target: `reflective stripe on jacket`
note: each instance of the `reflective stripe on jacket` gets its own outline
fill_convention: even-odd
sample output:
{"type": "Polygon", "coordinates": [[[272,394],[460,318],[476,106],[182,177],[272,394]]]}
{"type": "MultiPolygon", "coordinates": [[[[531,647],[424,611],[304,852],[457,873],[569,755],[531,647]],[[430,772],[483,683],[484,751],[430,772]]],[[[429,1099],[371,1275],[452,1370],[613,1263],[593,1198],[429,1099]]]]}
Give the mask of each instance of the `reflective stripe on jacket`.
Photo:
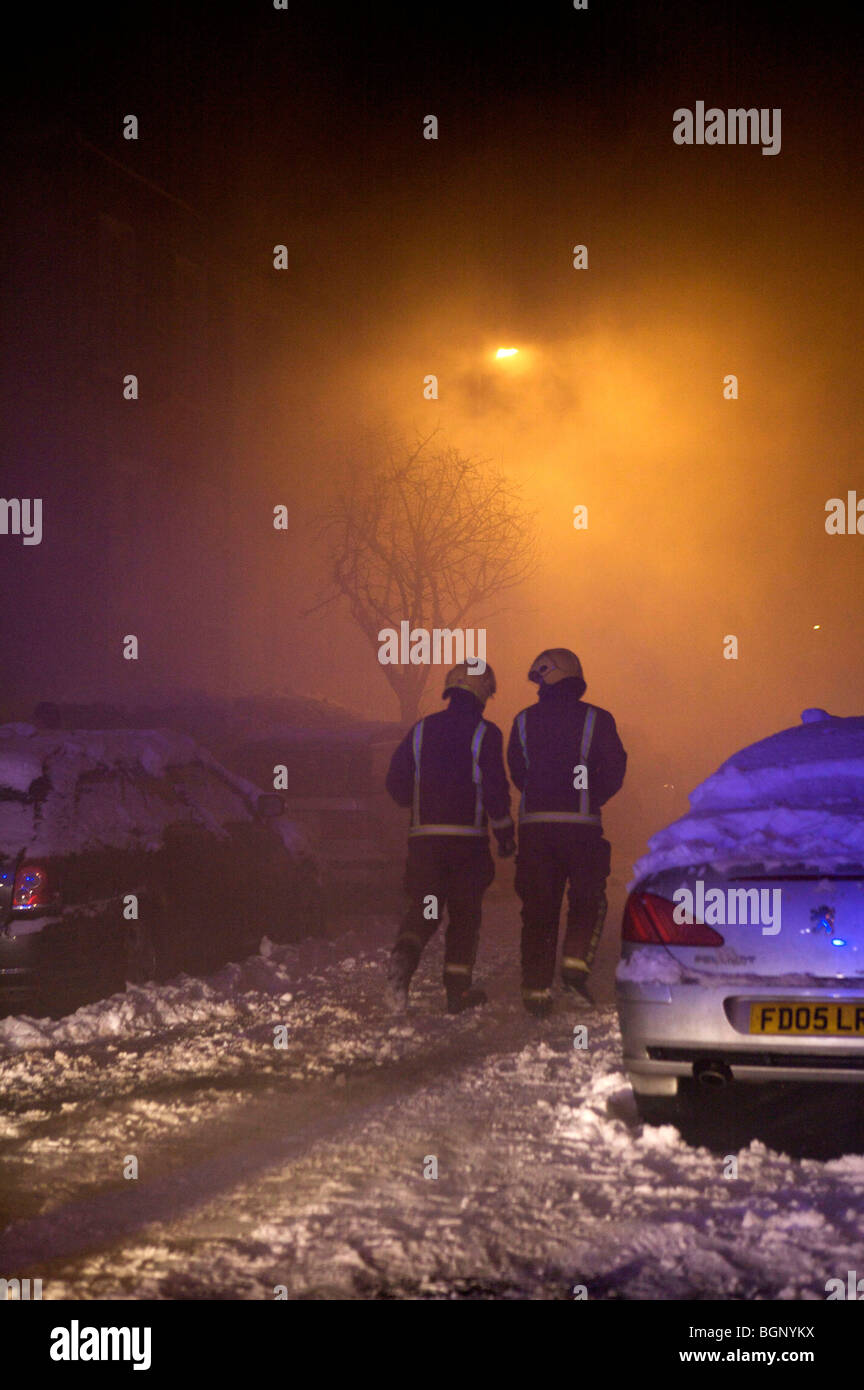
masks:
{"type": "Polygon", "coordinates": [[[584,683],[573,677],[548,688],[537,704],[522,711],[515,719],[508,747],[508,762],[513,782],[522,794],[519,817],[520,823],[564,823],[601,827],[601,807],[621,788],[626,768],[626,756],[611,713],[582,701],[584,683]],[[574,787],[575,769],[581,766],[587,769],[587,787],[574,787]]]}
{"type": "Polygon", "coordinates": [[[411,808],[410,835],[450,835],[487,837],[489,824],[497,835],[512,834],[513,826],[510,816],[510,795],[503,755],[503,738],[499,727],[481,717],[481,707],[470,693],[457,690],[450,696],[448,708],[420,720],[405,737],[393,755],[387,778],[387,790],[399,805],[411,808]]]}

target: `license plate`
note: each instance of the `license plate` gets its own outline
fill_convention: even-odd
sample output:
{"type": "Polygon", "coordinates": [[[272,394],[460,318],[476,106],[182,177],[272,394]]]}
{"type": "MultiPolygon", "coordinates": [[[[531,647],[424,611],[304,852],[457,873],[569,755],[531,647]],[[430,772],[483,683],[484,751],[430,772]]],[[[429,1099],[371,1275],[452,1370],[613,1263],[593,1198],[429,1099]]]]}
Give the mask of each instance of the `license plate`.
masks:
{"type": "Polygon", "coordinates": [[[864,1036],[864,1001],[857,1003],[830,1003],[822,1004],[774,1001],[750,1003],[750,1033],[791,1035],[864,1036]]]}

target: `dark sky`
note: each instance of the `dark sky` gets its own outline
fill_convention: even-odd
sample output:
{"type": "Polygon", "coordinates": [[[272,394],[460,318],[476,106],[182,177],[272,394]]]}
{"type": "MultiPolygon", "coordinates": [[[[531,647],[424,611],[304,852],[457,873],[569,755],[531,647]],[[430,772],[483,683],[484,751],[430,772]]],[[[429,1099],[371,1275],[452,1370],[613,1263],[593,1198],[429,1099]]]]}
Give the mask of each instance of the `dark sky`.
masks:
{"type": "MultiPolygon", "coordinates": [[[[287,13],[259,3],[33,8],[3,88],[12,136],[32,120],[55,122],[60,144],[73,129],[200,211],[205,238],[239,263],[258,264],[277,240],[290,245],[291,272],[262,292],[280,322],[240,386],[255,419],[237,491],[234,667],[216,674],[193,645],[165,636],[159,679],[239,690],[286,688],[345,701],[366,714],[395,715],[395,700],[346,616],[305,617],[321,586],[321,555],[310,528],[321,501],[343,481],[358,433],[384,419],[409,432],[438,423],[452,442],[503,467],[538,514],[544,561],[536,578],[510,597],[508,613],[489,620],[490,652],[502,685],[495,716],[504,724],[533,694],[523,675],[542,646],[568,644],[583,655],[591,698],[613,709],[635,749],[646,804],[658,784],[673,783],[676,810],[685,791],[740,744],[796,721],[805,705],[861,713],[863,536],[826,537],[824,502],[864,484],[860,460],[861,33],[840,5],[640,3],[592,0],[584,13],[565,1],[397,6],[290,1],[287,13]],[[782,108],[782,150],[774,157],[752,147],[674,145],[673,110],[706,106],[782,108]],[[255,533],[255,517],[284,497],[296,519],[287,556],[255,533]],[[505,340],[524,350],[508,376],[490,364],[490,349],[505,340]],[[133,151],[119,136],[122,115],[137,113],[142,134],[133,151]],[[585,502],[592,520],[584,536],[573,533],[572,506],[585,502]],[[439,374],[441,400],[423,402],[422,378],[439,374]],[[724,634],[739,634],[740,660],[721,659],[724,634]],[[589,271],[572,269],[570,247],[589,245],[589,271]],[[741,399],[723,401],[722,378],[737,373],[741,399]],[[439,140],[422,140],[425,114],[438,115],[439,140]]],[[[69,696],[86,690],[86,655],[56,683],[69,696]]],[[[158,557],[182,585],[183,553],[158,557]]]]}

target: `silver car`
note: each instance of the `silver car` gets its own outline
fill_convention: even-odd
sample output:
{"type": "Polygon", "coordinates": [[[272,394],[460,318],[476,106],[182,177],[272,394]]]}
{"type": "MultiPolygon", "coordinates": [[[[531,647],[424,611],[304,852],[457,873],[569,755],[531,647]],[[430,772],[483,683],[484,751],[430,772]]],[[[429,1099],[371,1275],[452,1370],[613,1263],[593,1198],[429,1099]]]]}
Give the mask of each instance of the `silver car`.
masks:
{"type": "Polygon", "coordinates": [[[624,913],[616,988],[625,1064],[642,1118],[652,1124],[677,1121],[685,1095],[688,1106],[733,1083],[796,1082],[864,1082],[864,718],[835,718],[820,710],[807,710],[801,725],[746,748],[729,760],[691,795],[691,813],[651,839],[648,854],[639,862],[624,913]]]}

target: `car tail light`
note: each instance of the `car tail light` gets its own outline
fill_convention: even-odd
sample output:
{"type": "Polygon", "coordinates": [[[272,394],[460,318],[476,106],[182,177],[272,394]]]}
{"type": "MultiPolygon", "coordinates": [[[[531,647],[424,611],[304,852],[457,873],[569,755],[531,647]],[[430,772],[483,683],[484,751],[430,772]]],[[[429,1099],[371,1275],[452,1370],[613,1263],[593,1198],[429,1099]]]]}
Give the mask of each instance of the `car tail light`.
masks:
{"type": "Polygon", "coordinates": [[[47,871],[38,865],[25,863],[18,868],[15,878],[12,900],[12,908],[29,910],[48,907],[52,904],[54,896],[50,891],[47,871]]]}
{"type": "Polygon", "coordinates": [[[700,922],[680,923],[673,919],[677,904],[656,894],[635,892],[629,896],[625,908],[622,929],[622,941],[654,944],[692,946],[723,946],[724,937],[711,927],[700,922]]]}

